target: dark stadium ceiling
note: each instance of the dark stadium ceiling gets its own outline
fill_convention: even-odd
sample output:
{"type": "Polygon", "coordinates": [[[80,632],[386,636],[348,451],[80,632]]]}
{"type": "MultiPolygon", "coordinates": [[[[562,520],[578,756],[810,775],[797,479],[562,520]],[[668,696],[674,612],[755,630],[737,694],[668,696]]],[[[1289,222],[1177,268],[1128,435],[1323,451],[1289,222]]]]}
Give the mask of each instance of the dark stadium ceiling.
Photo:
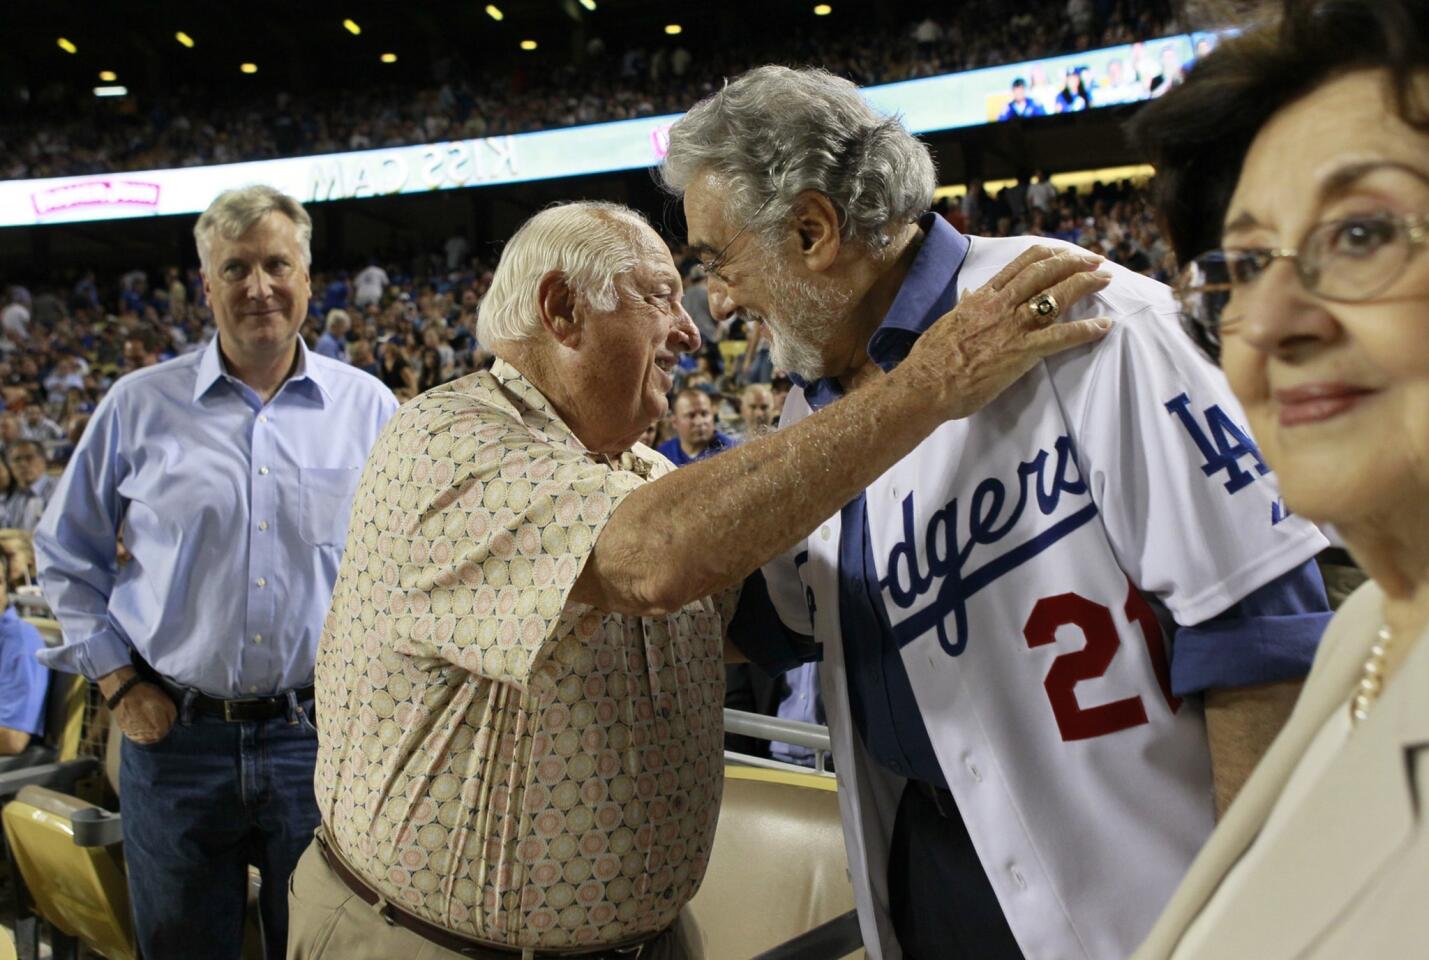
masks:
{"type": "Polygon", "coordinates": [[[0,59],[0,108],[83,93],[102,83],[119,83],[139,94],[232,84],[256,93],[304,87],[338,87],[377,82],[429,83],[437,65],[457,63],[469,70],[552,69],[574,62],[596,36],[615,54],[630,46],[682,45],[696,54],[712,45],[735,49],[751,36],[765,39],[785,33],[848,38],[876,25],[895,26],[947,8],[950,4],[917,0],[827,0],[831,13],[815,17],[816,0],[709,0],[700,4],[659,0],[491,0],[503,15],[499,22],[487,13],[488,0],[352,0],[346,2],[186,0],[0,0],[6,56],[0,59]],[[537,43],[535,52],[523,52],[518,45],[528,39],[537,43]],[[256,73],[240,74],[242,63],[255,64],[256,73]],[[361,29],[356,36],[343,26],[347,19],[361,29]],[[667,35],[669,24],[680,24],[680,36],[667,35]],[[181,31],[193,42],[190,48],[176,38],[181,31]],[[382,63],[382,54],[395,54],[396,63],[382,63]]]}

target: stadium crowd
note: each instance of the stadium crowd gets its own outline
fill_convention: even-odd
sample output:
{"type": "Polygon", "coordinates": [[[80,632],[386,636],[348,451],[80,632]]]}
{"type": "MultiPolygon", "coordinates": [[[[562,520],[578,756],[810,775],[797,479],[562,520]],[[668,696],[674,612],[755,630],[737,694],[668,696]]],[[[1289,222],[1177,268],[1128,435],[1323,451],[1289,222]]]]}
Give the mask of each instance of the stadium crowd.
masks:
{"type": "Polygon", "coordinates": [[[655,46],[635,44],[618,50],[597,35],[589,39],[583,61],[556,65],[527,58],[494,70],[492,63],[470,64],[455,56],[433,60],[430,84],[421,89],[381,84],[313,86],[299,93],[278,92],[265,102],[244,89],[178,89],[105,102],[58,86],[32,91],[29,103],[9,118],[0,113],[0,180],[202,165],[481,137],[679,112],[716,89],[723,80],[762,62],[816,62],[863,85],[897,81],[1142,40],[1177,31],[1168,4],[1102,0],[1036,0],[1009,17],[988,0],[960,4],[940,16],[885,28],[835,33],[813,30],[789,36],[751,37],[737,45],[722,44],[693,30],[655,46]]]}
{"type": "MultiPolygon", "coordinates": [[[[198,270],[169,266],[161,270],[134,269],[110,281],[90,271],[62,282],[55,278],[12,279],[0,308],[0,443],[8,447],[20,439],[39,442],[51,466],[62,464],[107,388],[122,374],[204,346],[215,333],[198,270]]],[[[467,244],[455,244],[406,264],[369,263],[356,269],[315,269],[305,340],[310,348],[367,370],[383,381],[402,400],[489,364],[491,358],[476,341],[476,318],[492,277],[492,262],[461,254],[467,244]]],[[[1075,242],[1137,270],[1166,279],[1168,248],[1156,229],[1144,188],[1127,183],[1098,185],[1089,192],[1058,191],[1043,174],[989,194],[976,180],[964,196],[940,200],[937,208],[954,226],[973,234],[1008,236],[1031,233],[1075,242]]],[[[768,344],[737,315],[720,324],[710,317],[707,292],[695,256],[677,249],[677,261],[686,277],[686,303],[707,344],[699,356],[688,358],[677,385],[699,387],[725,403],[721,420],[738,430],[738,391],[749,382],[785,384],[769,366],[768,344]]],[[[14,492],[0,473],[0,499],[14,492]]],[[[674,428],[666,423],[657,440],[668,440],[674,428]]],[[[784,391],[775,389],[775,414],[784,391]]]]}

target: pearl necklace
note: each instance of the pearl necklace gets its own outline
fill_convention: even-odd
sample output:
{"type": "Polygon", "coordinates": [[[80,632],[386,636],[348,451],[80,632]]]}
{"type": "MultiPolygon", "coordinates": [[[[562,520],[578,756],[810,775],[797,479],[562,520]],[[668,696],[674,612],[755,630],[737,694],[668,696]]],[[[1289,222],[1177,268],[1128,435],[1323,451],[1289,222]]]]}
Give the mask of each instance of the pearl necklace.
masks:
{"type": "Polygon", "coordinates": [[[1381,625],[1377,633],[1377,641],[1371,648],[1362,666],[1361,677],[1350,703],[1350,711],[1353,724],[1357,724],[1366,718],[1370,710],[1381,694],[1385,680],[1385,671],[1387,652],[1393,641],[1393,633],[1387,625],[1381,625]]]}

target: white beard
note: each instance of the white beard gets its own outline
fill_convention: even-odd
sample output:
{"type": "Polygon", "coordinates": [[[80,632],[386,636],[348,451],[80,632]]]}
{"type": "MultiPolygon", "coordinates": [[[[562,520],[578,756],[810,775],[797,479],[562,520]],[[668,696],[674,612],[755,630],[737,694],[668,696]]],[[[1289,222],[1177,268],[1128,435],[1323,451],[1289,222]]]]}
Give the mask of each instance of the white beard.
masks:
{"type": "Polygon", "coordinates": [[[810,382],[825,375],[824,351],[840,325],[851,297],[849,291],[793,277],[777,256],[771,256],[772,268],[767,278],[770,307],[764,319],[770,324],[772,336],[771,358],[775,368],[791,372],[810,382]]]}

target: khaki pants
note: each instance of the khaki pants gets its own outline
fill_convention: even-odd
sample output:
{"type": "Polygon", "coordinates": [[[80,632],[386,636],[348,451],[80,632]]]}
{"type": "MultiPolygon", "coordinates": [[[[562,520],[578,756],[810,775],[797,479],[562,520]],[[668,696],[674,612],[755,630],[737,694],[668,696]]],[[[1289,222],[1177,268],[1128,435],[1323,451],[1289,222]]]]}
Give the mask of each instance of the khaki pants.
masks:
{"type": "MultiPolygon", "coordinates": [[[[289,917],[288,960],[462,960],[461,955],[436,945],[402,927],[388,924],[373,907],[356,896],[332,871],[313,842],[303,854],[289,882],[289,917]]],[[[674,935],[662,937],[639,955],[639,960],[704,960],[698,930],[687,908],[680,915],[674,935]]],[[[512,960],[521,957],[520,948],[512,948],[512,960]]]]}

